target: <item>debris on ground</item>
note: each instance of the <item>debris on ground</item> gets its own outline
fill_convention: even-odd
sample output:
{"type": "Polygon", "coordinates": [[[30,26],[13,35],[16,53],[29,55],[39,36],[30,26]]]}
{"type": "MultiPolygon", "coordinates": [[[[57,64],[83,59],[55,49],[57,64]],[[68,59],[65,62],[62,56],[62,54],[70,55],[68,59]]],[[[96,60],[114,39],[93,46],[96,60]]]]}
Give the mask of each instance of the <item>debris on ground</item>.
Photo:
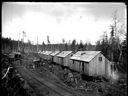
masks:
{"type": "MultiPolygon", "coordinates": [[[[13,64],[17,64],[23,66],[24,66],[30,69],[35,70],[43,75],[47,76],[50,80],[55,80],[59,79],[62,82],[69,87],[73,89],[77,92],[84,94],[90,94],[86,96],[126,96],[127,94],[127,83],[126,79],[122,78],[121,78],[116,82],[112,83],[106,78],[102,76],[96,77],[91,80],[84,80],[82,77],[81,73],[79,73],[75,71],[71,71],[71,70],[67,68],[63,68],[59,65],[51,63],[50,61],[42,60],[37,60],[40,62],[36,62],[34,63],[33,61],[35,57],[38,59],[38,56],[32,54],[29,54],[22,56],[22,60],[16,60],[14,63],[14,60],[10,59],[9,58],[7,55],[3,55],[3,58],[1,59],[2,75],[4,76],[5,72],[6,73],[8,66],[13,63],[13,64]],[[54,77],[58,79],[54,79],[48,74],[52,74],[56,76],[54,77]],[[42,67],[47,70],[41,70],[41,66],[42,67]]],[[[21,92],[17,90],[23,90],[24,90],[25,94],[30,94],[34,94],[34,91],[20,75],[19,73],[18,75],[16,69],[11,77],[11,74],[6,76],[2,81],[2,87],[4,94],[9,94],[17,96],[18,92],[20,93],[21,92]],[[16,82],[17,82],[16,86],[14,87],[14,81],[16,82]],[[17,93],[12,93],[14,90],[15,89],[17,93]],[[19,84],[16,80],[19,80],[20,83],[19,84]],[[20,86],[22,87],[17,87],[20,86]],[[20,79],[17,79],[18,78],[20,79]],[[21,89],[18,89],[19,88],[21,89]]],[[[85,76],[85,78],[89,78],[87,77],[85,76]]],[[[59,83],[61,82],[55,81],[59,83]]],[[[36,95],[32,95],[30,96],[34,96],[36,95]]],[[[20,96],[19,94],[18,96],[20,96]]],[[[25,96],[27,95],[23,95],[25,96]]]]}
{"type": "MultiPolygon", "coordinates": [[[[17,73],[17,72],[13,65],[14,61],[11,60],[10,57],[6,56],[7,55],[2,54],[2,59],[1,57],[2,61],[1,67],[2,71],[2,76],[4,76],[1,80],[2,83],[0,84],[2,84],[1,89],[2,89],[1,91],[3,96],[36,96],[36,95],[31,87],[27,84],[27,82],[23,79],[19,73],[17,73]],[[5,76],[4,75],[7,70],[11,65],[11,68],[9,69],[7,74],[5,75],[7,76],[5,76]],[[31,93],[32,91],[34,92],[32,93],[31,93]]],[[[19,60],[15,62],[17,62],[18,65],[19,60]]]]}
{"type": "MultiPolygon", "coordinates": [[[[108,95],[115,96],[126,96],[126,93],[128,93],[124,90],[126,90],[126,84],[124,84],[125,88],[124,86],[125,89],[122,89],[123,91],[120,90],[119,87],[113,86],[115,85],[110,83],[108,79],[102,76],[96,77],[92,79],[94,80],[90,81],[82,80],[81,74],[77,72],[70,71],[68,68],[64,68],[64,69],[60,66],[58,65],[46,63],[46,66],[43,67],[47,68],[51,72],[57,76],[60,80],[70,87],[75,89],[75,90],[84,94],[85,93],[87,93],[92,94],[90,93],[98,94],[98,96],[100,95],[101,96],[110,96],[108,95]],[[125,91],[124,93],[121,92],[125,91]]],[[[121,82],[125,82],[122,80],[119,81],[121,85],[121,82]]]]}

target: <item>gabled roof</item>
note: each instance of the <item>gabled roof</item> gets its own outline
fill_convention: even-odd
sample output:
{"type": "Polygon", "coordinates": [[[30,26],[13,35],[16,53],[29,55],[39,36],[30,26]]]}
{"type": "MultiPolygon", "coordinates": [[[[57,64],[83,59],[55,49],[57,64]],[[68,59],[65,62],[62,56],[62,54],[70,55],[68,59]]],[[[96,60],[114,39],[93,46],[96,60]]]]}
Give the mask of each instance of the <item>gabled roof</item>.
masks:
{"type": "Polygon", "coordinates": [[[21,53],[19,52],[13,52],[13,54],[17,54],[21,55],[21,53]]]}
{"type": "Polygon", "coordinates": [[[90,62],[95,56],[101,52],[102,51],[79,51],[76,53],[71,57],[69,58],[71,59],[81,61],[90,62]]]}
{"type": "Polygon", "coordinates": [[[49,55],[53,52],[52,51],[49,51],[45,52],[45,55],[49,55]]]}
{"type": "Polygon", "coordinates": [[[45,54],[49,51],[45,51],[41,54],[45,54]]]}
{"type": "Polygon", "coordinates": [[[56,56],[61,57],[66,57],[68,55],[72,53],[72,51],[63,51],[56,56]]]}
{"type": "Polygon", "coordinates": [[[49,55],[54,56],[58,54],[59,53],[61,52],[59,51],[55,51],[49,55]]]}
{"type": "Polygon", "coordinates": [[[47,51],[42,51],[41,54],[43,54],[47,51]]]}

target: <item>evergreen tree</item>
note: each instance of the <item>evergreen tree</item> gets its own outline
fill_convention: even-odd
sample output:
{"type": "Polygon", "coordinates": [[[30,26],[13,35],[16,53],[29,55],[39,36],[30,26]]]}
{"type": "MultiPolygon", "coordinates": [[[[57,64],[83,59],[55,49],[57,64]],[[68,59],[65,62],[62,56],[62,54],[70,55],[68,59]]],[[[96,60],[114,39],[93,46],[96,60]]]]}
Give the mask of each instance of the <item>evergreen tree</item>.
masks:
{"type": "Polygon", "coordinates": [[[78,48],[79,51],[83,51],[84,50],[84,46],[82,42],[81,40],[78,48]]]}
{"type": "Polygon", "coordinates": [[[71,49],[74,53],[76,50],[76,40],[73,40],[71,45],[71,49]]]}

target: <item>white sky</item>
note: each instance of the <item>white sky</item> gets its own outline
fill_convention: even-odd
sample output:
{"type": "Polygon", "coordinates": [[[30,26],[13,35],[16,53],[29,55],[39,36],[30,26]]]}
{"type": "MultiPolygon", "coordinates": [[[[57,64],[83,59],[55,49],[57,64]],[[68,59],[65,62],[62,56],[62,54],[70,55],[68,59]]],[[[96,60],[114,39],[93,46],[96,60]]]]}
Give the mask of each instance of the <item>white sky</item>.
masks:
{"type": "Polygon", "coordinates": [[[4,2],[2,8],[2,36],[5,37],[10,37],[13,39],[18,40],[19,36],[21,40],[22,36],[22,31],[25,31],[27,36],[25,37],[25,41],[30,40],[34,42],[35,43],[37,43],[37,38],[38,36],[38,41],[40,44],[44,41],[46,44],[47,42],[47,36],[48,34],[51,42],[52,43],[61,43],[63,38],[64,38],[66,42],[70,42],[68,41],[71,40],[75,39],[79,42],[81,40],[85,43],[89,40],[92,44],[96,44],[95,43],[105,31],[110,32],[110,24],[112,24],[112,19],[111,17],[113,12],[117,9],[119,14],[119,18],[126,18],[126,7],[124,3],[77,3],[48,3],[38,3],[10,2],[4,2]]]}

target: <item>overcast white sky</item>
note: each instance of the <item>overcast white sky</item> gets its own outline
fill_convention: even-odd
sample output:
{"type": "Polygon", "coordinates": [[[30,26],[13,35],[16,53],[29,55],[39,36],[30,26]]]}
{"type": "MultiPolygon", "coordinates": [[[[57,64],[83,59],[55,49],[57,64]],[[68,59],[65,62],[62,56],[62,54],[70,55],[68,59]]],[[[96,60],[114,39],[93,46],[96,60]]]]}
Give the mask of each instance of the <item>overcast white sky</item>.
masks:
{"type": "Polygon", "coordinates": [[[32,2],[24,2],[26,3],[20,2],[4,2],[2,6],[2,36],[5,37],[10,37],[13,39],[18,40],[19,37],[22,38],[22,31],[25,31],[26,33],[25,41],[30,40],[34,42],[35,43],[37,43],[37,37],[40,44],[44,41],[46,44],[47,42],[47,36],[48,34],[51,42],[52,43],[61,43],[63,38],[64,38],[67,43],[70,40],[76,39],[79,43],[80,40],[82,40],[84,44],[85,42],[89,41],[93,44],[96,44],[95,43],[105,31],[110,32],[110,24],[112,24],[112,17],[111,19],[112,13],[116,10],[118,10],[118,14],[119,18],[124,18],[122,19],[123,21],[125,17],[126,19],[126,5],[123,3],[86,3],[88,2],[82,3],[78,2],[72,3],[65,3],[67,2],[59,3],[48,3],[40,2],[36,3],[32,2]]]}

